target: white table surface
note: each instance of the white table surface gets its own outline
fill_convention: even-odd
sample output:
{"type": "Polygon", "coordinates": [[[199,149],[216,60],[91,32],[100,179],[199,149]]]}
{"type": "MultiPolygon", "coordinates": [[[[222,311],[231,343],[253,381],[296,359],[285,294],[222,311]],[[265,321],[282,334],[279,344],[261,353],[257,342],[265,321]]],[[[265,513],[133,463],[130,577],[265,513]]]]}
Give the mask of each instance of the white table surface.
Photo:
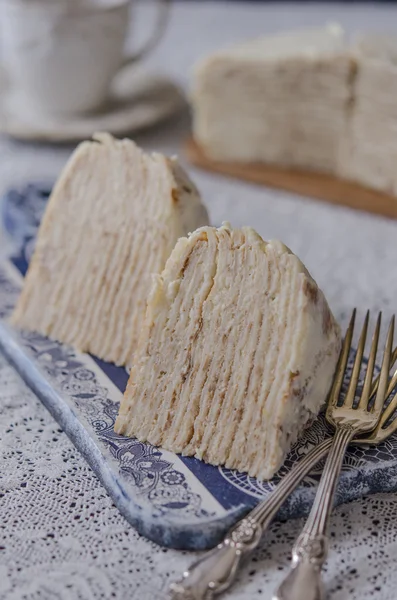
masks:
{"type": "MultiPolygon", "coordinates": [[[[109,598],[151,600],[166,598],[168,585],[191,561],[194,555],[162,549],[140,537],[121,517],[86,464],[43,407],[0,357],[0,524],[0,599],[90,599],[109,598]]],[[[253,225],[266,238],[280,238],[303,260],[324,291],[338,319],[345,325],[352,307],[384,311],[386,317],[397,309],[397,222],[336,207],[203,173],[190,168],[210,211],[212,222],[217,224],[226,219],[236,226],[253,225]]],[[[397,9],[391,5],[375,6],[368,4],[265,4],[190,2],[175,5],[166,37],[148,62],[187,86],[192,65],[197,58],[220,45],[273,30],[338,21],[350,31],[368,28],[382,30],[397,28],[397,9]]],[[[335,600],[375,598],[393,600],[397,597],[397,571],[394,566],[397,549],[397,496],[390,494],[368,498],[336,509],[331,520],[332,544],[324,576],[330,598],[335,600]]],[[[230,596],[237,599],[269,598],[288,567],[291,546],[303,522],[274,523],[258,551],[243,571],[230,596]]],[[[18,143],[0,138],[0,193],[12,184],[19,185],[28,180],[54,180],[73,148],[18,143]]],[[[136,138],[143,147],[177,154],[188,129],[188,119],[174,121],[136,138]]],[[[149,16],[146,5],[140,23],[145,29],[149,16]]]]}

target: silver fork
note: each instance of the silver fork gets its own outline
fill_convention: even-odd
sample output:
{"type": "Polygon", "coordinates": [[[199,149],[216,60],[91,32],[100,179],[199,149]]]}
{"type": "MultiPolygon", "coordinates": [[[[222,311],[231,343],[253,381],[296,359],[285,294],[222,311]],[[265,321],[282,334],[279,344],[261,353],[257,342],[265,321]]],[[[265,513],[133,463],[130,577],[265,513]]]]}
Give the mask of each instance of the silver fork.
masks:
{"type": "Polygon", "coordinates": [[[394,328],[394,316],[390,321],[376,396],[372,407],[370,404],[372,380],[378,344],[381,318],[379,314],[373,338],[363,387],[357,408],[354,404],[367,334],[369,315],[368,311],[361,334],[350,381],[342,406],[338,406],[339,399],[353,334],[355,315],[354,310],[345,339],[326,411],[326,418],[335,428],[335,433],[330,451],[323,472],[315,499],[307,521],[293,548],[292,555],[292,568],[277,590],[272,600],[320,600],[324,597],[321,575],[321,568],[326,559],[328,547],[328,531],[329,519],[333,504],[334,495],[342,464],[344,454],[354,436],[368,432],[375,428],[381,415],[386,396],[391,359],[394,328]]]}
{"type": "MultiPolygon", "coordinates": [[[[172,597],[176,600],[199,600],[210,599],[228,589],[234,580],[238,569],[243,559],[253,551],[258,545],[263,533],[267,528],[286,499],[300,482],[323,457],[327,455],[333,442],[333,438],[328,438],[314,448],[298,462],[288,474],[284,476],[269,497],[254,508],[230,530],[221,543],[213,549],[207,552],[187,570],[183,574],[183,579],[171,585],[172,597]]],[[[382,442],[397,429],[397,418],[385,428],[377,426],[375,434],[371,433],[360,439],[354,439],[352,443],[369,444],[376,444],[382,442]]],[[[381,417],[384,426],[397,407],[397,395],[381,417]]],[[[346,337],[342,352],[348,352],[351,344],[352,330],[351,322],[346,337]]],[[[386,397],[390,395],[397,384],[397,370],[388,386],[386,397]]],[[[380,377],[378,376],[372,385],[371,396],[375,394],[378,388],[380,377]]],[[[335,376],[346,362],[346,358],[342,361],[342,353],[335,376]]],[[[392,364],[397,360],[397,347],[392,354],[392,364]]]]}

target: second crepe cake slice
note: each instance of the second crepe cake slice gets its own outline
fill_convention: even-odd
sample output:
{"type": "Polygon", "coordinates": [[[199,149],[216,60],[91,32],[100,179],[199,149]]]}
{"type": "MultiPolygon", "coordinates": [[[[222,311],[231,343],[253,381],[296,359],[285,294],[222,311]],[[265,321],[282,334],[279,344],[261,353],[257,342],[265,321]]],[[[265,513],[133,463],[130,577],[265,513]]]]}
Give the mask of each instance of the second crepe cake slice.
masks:
{"type": "Polygon", "coordinates": [[[317,414],[326,399],[340,350],[340,331],[323,295],[299,259],[277,240],[267,243],[251,228],[235,230],[226,224],[220,228],[205,227],[178,241],[161,275],[157,277],[149,298],[146,316],[129,381],[116,424],[115,431],[187,455],[191,455],[216,465],[220,464],[243,471],[262,479],[270,478],[280,467],[288,451],[300,433],[317,414]]]}
{"type": "Polygon", "coordinates": [[[159,154],[146,154],[130,140],[116,140],[108,134],[97,134],[92,141],[83,143],[76,149],[54,188],[39,231],[34,254],[12,320],[19,327],[36,331],[59,341],[69,343],[80,349],[117,364],[130,364],[145,313],[147,296],[151,285],[151,276],[161,271],[178,238],[199,226],[208,223],[208,217],[197,190],[176,161],[159,154]]]}

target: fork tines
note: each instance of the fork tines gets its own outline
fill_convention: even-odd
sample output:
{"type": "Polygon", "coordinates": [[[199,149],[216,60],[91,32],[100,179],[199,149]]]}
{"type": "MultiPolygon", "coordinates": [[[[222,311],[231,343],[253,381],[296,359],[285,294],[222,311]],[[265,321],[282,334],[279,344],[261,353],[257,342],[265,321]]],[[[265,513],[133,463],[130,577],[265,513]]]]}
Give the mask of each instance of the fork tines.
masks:
{"type": "MultiPolygon", "coordinates": [[[[376,391],[376,396],[370,410],[375,413],[380,412],[387,394],[389,371],[397,356],[397,349],[392,353],[395,319],[393,314],[389,324],[380,374],[375,384],[372,383],[378,348],[382,316],[379,311],[372,339],[365,376],[360,398],[356,408],[363,409],[368,408],[371,399],[376,391]]],[[[327,411],[328,415],[338,404],[351,348],[356,317],[356,309],[354,309],[344,340],[332,388],[330,393],[327,411]]],[[[359,382],[367,336],[370,316],[370,311],[367,311],[360,335],[350,380],[343,403],[344,408],[353,408],[354,401],[357,393],[357,387],[359,382]]]]}

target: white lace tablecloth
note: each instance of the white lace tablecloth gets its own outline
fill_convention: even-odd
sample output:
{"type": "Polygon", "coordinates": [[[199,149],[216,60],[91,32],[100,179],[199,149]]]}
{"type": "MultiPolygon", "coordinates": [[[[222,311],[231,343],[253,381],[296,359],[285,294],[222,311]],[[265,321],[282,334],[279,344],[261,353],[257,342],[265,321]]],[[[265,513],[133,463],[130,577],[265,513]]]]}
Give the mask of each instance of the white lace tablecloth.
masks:
{"type": "MultiPolygon", "coordinates": [[[[44,408],[0,356],[0,524],[0,596],[1,600],[110,599],[160,600],[167,597],[168,584],[191,562],[193,555],[162,549],[142,538],[124,521],[84,461],[44,408]]],[[[352,307],[384,311],[386,317],[397,310],[397,222],[375,217],[202,173],[190,169],[209,207],[213,224],[228,218],[235,226],[254,225],[265,238],[280,238],[300,256],[324,290],[337,317],[345,325],[352,307]]],[[[397,9],[390,5],[276,5],[214,4],[210,2],[176,4],[166,38],[149,62],[185,84],[192,64],[197,57],[223,43],[277,29],[337,20],[351,30],[361,28],[388,29],[397,23],[397,9]]],[[[331,520],[332,542],[325,575],[329,597],[334,600],[395,600],[397,585],[397,496],[379,495],[337,508],[331,520]]],[[[236,599],[269,598],[288,567],[291,546],[302,525],[302,520],[275,524],[264,538],[261,547],[243,571],[230,596],[236,599]]],[[[29,180],[54,180],[72,148],[27,145],[0,138],[0,189],[29,180]]],[[[143,146],[171,153],[178,152],[189,123],[183,121],[173,122],[136,138],[143,146]]]]}

